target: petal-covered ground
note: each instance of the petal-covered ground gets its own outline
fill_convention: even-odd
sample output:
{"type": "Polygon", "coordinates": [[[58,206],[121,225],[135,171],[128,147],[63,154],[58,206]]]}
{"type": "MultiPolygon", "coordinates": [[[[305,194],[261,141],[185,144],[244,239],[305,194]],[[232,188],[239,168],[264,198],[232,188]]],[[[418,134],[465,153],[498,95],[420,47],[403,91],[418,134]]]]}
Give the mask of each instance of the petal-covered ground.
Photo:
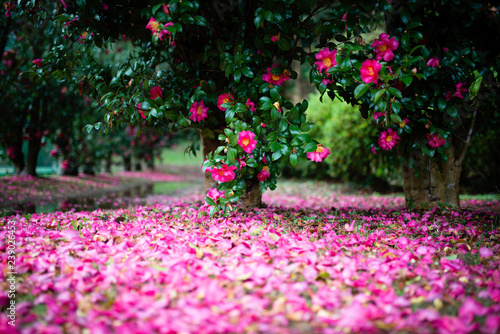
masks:
{"type": "Polygon", "coordinates": [[[112,211],[73,212],[8,216],[0,219],[0,257],[2,265],[0,303],[0,332],[13,333],[384,333],[497,333],[500,328],[500,229],[498,201],[464,201],[462,213],[438,209],[431,212],[407,212],[402,197],[345,195],[317,184],[290,183],[264,195],[267,208],[233,212],[229,217],[209,217],[199,194],[181,199],[155,197],[156,204],[112,211]],[[7,241],[11,225],[15,225],[15,328],[8,324],[9,258],[7,241]]]}

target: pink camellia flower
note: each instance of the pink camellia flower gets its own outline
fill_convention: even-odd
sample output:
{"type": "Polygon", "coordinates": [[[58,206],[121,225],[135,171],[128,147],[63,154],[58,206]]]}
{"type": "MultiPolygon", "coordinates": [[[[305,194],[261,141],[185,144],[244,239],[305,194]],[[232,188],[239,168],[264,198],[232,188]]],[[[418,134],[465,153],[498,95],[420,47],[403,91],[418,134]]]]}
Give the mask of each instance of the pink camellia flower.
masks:
{"type": "Polygon", "coordinates": [[[43,64],[43,60],[41,59],[35,59],[34,61],[33,59],[33,64],[37,66],[39,68],[41,68],[43,64]]]}
{"type": "Polygon", "coordinates": [[[432,59],[431,57],[427,63],[427,67],[435,67],[439,66],[439,64],[440,60],[436,57],[432,57],[432,59]]]}
{"type": "Polygon", "coordinates": [[[278,34],[271,37],[271,41],[274,42],[278,41],[280,38],[280,31],[278,34]]]}
{"type": "Polygon", "coordinates": [[[380,117],[384,116],[384,112],[374,112],[373,115],[373,119],[376,120],[380,117]]]}
{"type": "Polygon", "coordinates": [[[225,103],[233,103],[234,101],[234,97],[229,93],[224,93],[218,96],[217,104],[218,108],[222,111],[226,111],[227,108],[222,107],[221,105],[225,103]]]}
{"type": "Polygon", "coordinates": [[[68,169],[69,165],[69,161],[67,160],[65,160],[61,162],[61,165],[62,169],[68,169]]]}
{"type": "Polygon", "coordinates": [[[210,188],[207,193],[207,197],[211,198],[214,202],[217,202],[217,199],[220,198],[225,198],[225,196],[224,192],[220,191],[219,191],[215,188],[210,188]]]}
{"type": "Polygon", "coordinates": [[[257,174],[257,179],[262,182],[269,178],[271,175],[269,171],[269,167],[268,166],[264,166],[261,171],[257,174]]]}
{"type": "Polygon", "coordinates": [[[399,125],[401,128],[405,128],[410,121],[408,118],[406,118],[400,123],[399,124],[399,125]]]}
{"type": "Polygon", "coordinates": [[[330,150],[329,149],[324,147],[320,144],[318,144],[316,150],[312,152],[308,152],[306,155],[309,160],[316,162],[320,162],[324,159],[330,154],[330,150]]]}
{"type": "Polygon", "coordinates": [[[12,15],[11,12],[12,8],[13,10],[15,6],[12,2],[4,3],[5,11],[5,17],[8,17],[12,15]]]}
{"type": "MultiPolygon", "coordinates": [[[[169,31],[164,29],[160,29],[160,25],[161,23],[157,21],[153,18],[151,16],[150,20],[146,26],[146,29],[150,29],[154,36],[155,36],[162,40],[164,35],[170,35],[169,31]]],[[[173,22],[169,22],[164,26],[173,26],[173,22]]]]}
{"type": "Polygon", "coordinates": [[[161,86],[154,86],[150,91],[150,98],[154,100],[155,99],[159,97],[163,97],[161,88],[159,87],[161,86]]]}
{"type": "Polygon", "coordinates": [[[7,150],[7,154],[10,159],[14,159],[15,158],[15,154],[16,148],[14,147],[9,147],[7,150]]]}
{"type": "Polygon", "coordinates": [[[389,35],[383,33],[379,35],[379,39],[377,39],[372,43],[371,47],[375,49],[376,54],[375,59],[378,60],[391,61],[394,57],[393,51],[397,49],[399,45],[399,43],[394,37],[389,39],[389,35]]]}
{"type": "Polygon", "coordinates": [[[375,146],[372,146],[371,150],[374,155],[376,155],[377,154],[375,146]]]}
{"type": "Polygon", "coordinates": [[[434,148],[437,148],[446,144],[446,140],[439,136],[436,132],[436,134],[427,133],[429,134],[426,134],[426,138],[429,140],[428,145],[434,148]]]}
{"type": "Polygon", "coordinates": [[[145,118],[146,120],[146,116],[145,116],[143,111],[141,107],[141,103],[138,103],[137,106],[138,112],[144,120],[145,118]]]}
{"type": "Polygon", "coordinates": [[[196,101],[191,105],[190,110],[189,110],[191,114],[189,118],[195,122],[199,122],[207,118],[208,116],[207,112],[209,108],[204,106],[204,105],[203,101],[196,101]]]}
{"type": "Polygon", "coordinates": [[[314,64],[318,66],[318,71],[321,73],[323,70],[326,73],[329,69],[337,65],[336,59],[335,58],[337,53],[337,49],[331,50],[327,49],[329,48],[325,48],[321,50],[314,56],[317,60],[314,64]]]}
{"type": "Polygon", "coordinates": [[[381,64],[377,61],[368,59],[363,62],[360,70],[361,78],[365,83],[372,83],[370,82],[376,83],[378,79],[378,75],[380,70],[381,70],[381,64]]]}
{"type": "Polygon", "coordinates": [[[456,89],[456,91],[453,95],[453,97],[458,97],[456,98],[464,99],[463,95],[461,94],[468,91],[467,88],[463,87],[465,84],[464,82],[460,82],[455,85],[456,89]]]}
{"type": "Polygon", "coordinates": [[[330,79],[322,79],[322,84],[326,86],[329,84],[331,84],[334,82],[330,79]]]}
{"type": "Polygon", "coordinates": [[[256,147],[257,141],[253,138],[255,138],[255,134],[253,132],[246,130],[248,131],[243,131],[238,134],[238,143],[246,153],[251,153],[256,147]]]}
{"type": "Polygon", "coordinates": [[[255,104],[254,102],[253,102],[248,98],[246,103],[244,104],[251,110],[249,111],[254,112],[256,111],[255,104]]]}
{"type": "Polygon", "coordinates": [[[401,139],[397,134],[398,133],[390,128],[386,131],[383,131],[380,136],[378,140],[379,145],[382,149],[386,150],[390,150],[396,146],[398,142],[397,141],[401,139]]]}
{"type": "Polygon", "coordinates": [[[235,178],[235,174],[234,171],[238,168],[234,166],[229,166],[226,164],[222,164],[224,165],[220,168],[213,168],[209,170],[212,174],[213,179],[216,181],[223,182],[227,182],[231,181],[235,178]]]}
{"type": "Polygon", "coordinates": [[[290,79],[290,73],[286,68],[280,75],[272,74],[271,71],[272,69],[278,66],[278,64],[276,64],[269,68],[267,68],[267,73],[262,76],[263,81],[270,83],[268,84],[278,85],[278,86],[282,84],[286,81],[290,79]]]}

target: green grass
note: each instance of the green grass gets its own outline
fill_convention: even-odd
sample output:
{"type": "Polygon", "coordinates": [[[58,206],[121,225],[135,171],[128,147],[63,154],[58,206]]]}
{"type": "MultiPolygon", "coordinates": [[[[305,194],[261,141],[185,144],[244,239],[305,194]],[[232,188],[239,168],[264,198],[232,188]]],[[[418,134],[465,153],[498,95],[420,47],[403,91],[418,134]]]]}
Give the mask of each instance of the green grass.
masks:
{"type": "Polygon", "coordinates": [[[182,165],[199,166],[203,163],[202,157],[202,153],[199,151],[197,151],[197,155],[196,157],[191,153],[185,151],[188,146],[188,143],[184,143],[180,142],[178,146],[174,148],[164,149],[161,154],[161,159],[160,164],[175,165],[182,165]]]}
{"type": "Polygon", "coordinates": [[[190,187],[194,184],[187,182],[157,182],[153,184],[153,194],[167,194],[176,191],[176,190],[190,187]]]}

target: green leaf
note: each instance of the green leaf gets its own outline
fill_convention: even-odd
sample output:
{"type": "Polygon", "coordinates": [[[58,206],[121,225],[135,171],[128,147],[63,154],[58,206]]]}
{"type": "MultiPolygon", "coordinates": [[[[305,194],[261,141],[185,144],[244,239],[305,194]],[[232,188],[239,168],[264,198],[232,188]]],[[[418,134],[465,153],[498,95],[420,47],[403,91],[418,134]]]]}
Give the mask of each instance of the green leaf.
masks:
{"type": "Polygon", "coordinates": [[[286,39],[282,38],[280,38],[277,43],[279,48],[282,50],[286,51],[290,49],[290,44],[286,39]]]}
{"type": "Polygon", "coordinates": [[[378,100],[382,97],[382,95],[386,93],[386,89],[384,88],[385,89],[378,90],[372,97],[372,102],[376,104],[378,100]]]}
{"type": "Polygon", "coordinates": [[[278,135],[276,131],[270,133],[266,136],[266,140],[270,142],[275,141],[276,141],[278,135]]]}
{"type": "Polygon", "coordinates": [[[438,99],[438,107],[440,111],[444,111],[446,109],[447,103],[446,99],[441,97],[441,98],[438,99]]]}
{"type": "Polygon", "coordinates": [[[458,117],[459,114],[457,108],[452,105],[451,105],[446,108],[446,112],[449,113],[447,114],[454,118],[458,117]]]}
{"type": "Polygon", "coordinates": [[[235,82],[239,83],[238,82],[240,81],[241,75],[242,74],[241,69],[240,71],[239,69],[235,71],[234,74],[234,78],[235,82]]]}
{"type": "Polygon", "coordinates": [[[215,201],[211,198],[207,196],[205,196],[205,200],[208,205],[212,206],[216,206],[216,205],[215,201]]]}
{"type": "Polygon", "coordinates": [[[354,91],[354,96],[357,100],[358,99],[369,89],[369,85],[365,84],[361,84],[357,86],[354,91]]]}
{"type": "Polygon", "coordinates": [[[273,153],[272,156],[272,161],[275,161],[279,159],[282,155],[281,151],[277,151],[273,153]]]}
{"type": "Polygon", "coordinates": [[[236,159],[237,154],[237,150],[235,148],[231,147],[227,149],[227,157],[229,161],[227,162],[234,162],[236,159]]]}
{"type": "Polygon", "coordinates": [[[293,166],[291,167],[296,167],[298,160],[298,158],[296,154],[294,153],[292,153],[289,158],[290,164],[293,166]]]}
{"type": "Polygon", "coordinates": [[[282,133],[286,131],[288,127],[288,123],[285,119],[281,119],[279,125],[279,131],[282,133]]]}
{"type": "Polygon", "coordinates": [[[402,120],[400,116],[394,113],[391,113],[390,116],[391,121],[394,123],[402,123],[402,120]]]}
{"type": "Polygon", "coordinates": [[[388,89],[389,93],[393,95],[394,96],[395,96],[400,99],[402,99],[402,95],[401,91],[394,87],[389,87],[388,89]]]}
{"type": "Polygon", "coordinates": [[[251,69],[247,66],[243,66],[241,69],[242,74],[249,78],[253,78],[254,75],[251,69]]]}
{"type": "Polygon", "coordinates": [[[316,150],[317,148],[317,144],[314,142],[310,142],[305,146],[304,151],[307,152],[312,152],[316,150]]]}

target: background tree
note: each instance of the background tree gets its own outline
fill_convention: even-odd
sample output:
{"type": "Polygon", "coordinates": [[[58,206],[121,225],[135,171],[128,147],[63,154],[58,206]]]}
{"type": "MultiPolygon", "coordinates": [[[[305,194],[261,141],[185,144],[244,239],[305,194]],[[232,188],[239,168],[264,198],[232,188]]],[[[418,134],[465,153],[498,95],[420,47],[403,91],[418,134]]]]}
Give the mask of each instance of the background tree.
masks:
{"type": "MultiPolygon", "coordinates": [[[[480,116],[491,116],[498,100],[496,65],[497,58],[488,56],[495,50],[474,42],[480,31],[498,31],[498,16],[494,7],[470,1],[464,7],[456,1],[441,0],[432,4],[417,0],[403,3],[380,1],[233,1],[105,2],[90,0],[60,2],[58,7],[44,6],[39,2],[25,1],[21,10],[50,15],[57,23],[62,34],[73,40],[83,40],[64,50],[69,54],[96,53],[95,49],[117,41],[129,43],[135,48],[113,71],[104,71],[98,66],[86,68],[86,75],[105,115],[105,125],[129,124],[167,127],[170,131],[193,126],[200,130],[204,147],[207,200],[214,210],[231,208],[230,202],[241,201],[248,205],[259,205],[262,190],[275,187],[281,161],[286,160],[295,166],[300,156],[318,162],[330,152],[307,134],[312,125],[306,119],[307,101],[293,103],[283,95],[282,84],[297,77],[292,62],[311,64],[310,79],[322,95],[326,93],[333,99],[339,96],[353,105],[360,105],[361,115],[377,114],[378,136],[372,148],[374,153],[395,150],[402,159],[407,205],[421,207],[447,203],[458,208],[458,175],[472,131],[480,116]],[[364,34],[376,28],[382,21],[388,23],[388,34],[381,35],[373,42],[363,40],[364,34]],[[455,34],[444,23],[443,17],[461,17],[464,28],[455,34]],[[447,44],[432,34],[440,29],[438,36],[448,37],[447,44]],[[51,13],[43,9],[55,8],[51,13]],[[418,173],[425,176],[416,179],[418,173]]],[[[60,57],[55,53],[46,59],[61,77],[70,75],[76,58],[60,57]]]]}

